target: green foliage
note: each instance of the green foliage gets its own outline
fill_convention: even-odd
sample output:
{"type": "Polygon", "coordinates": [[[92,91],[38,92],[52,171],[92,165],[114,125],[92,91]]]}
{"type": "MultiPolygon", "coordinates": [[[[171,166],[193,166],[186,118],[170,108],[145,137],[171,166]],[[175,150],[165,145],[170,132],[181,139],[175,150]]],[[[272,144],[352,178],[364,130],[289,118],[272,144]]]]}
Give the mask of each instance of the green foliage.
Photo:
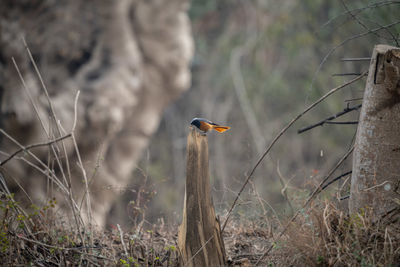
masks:
{"type": "Polygon", "coordinates": [[[322,264],[326,263],[324,257],[322,256],[318,256],[316,261],[318,265],[319,263],[319,265],[322,264]]]}
{"type": "Polygon", "coordinates": [[[6,252],[9,248],[10,243],[6,232],[2,230],[0,232],[0,249],[2,253],[6,253],[6,252]]]}
{"type": "Polygon", "coordinates": [[[166,246],[165,250],[169,250],[173,252],[177,251],[176,250],[176,247],[173,245],[171,245],[167,247],[166,246]]]}
{"type": "Polygon", "coordinates": [[[128,262],[126,260],[122,259],[119,260],[120,264],[122,264],[122,266],[127,267],[129,267],[130,266],[128,262]]]}

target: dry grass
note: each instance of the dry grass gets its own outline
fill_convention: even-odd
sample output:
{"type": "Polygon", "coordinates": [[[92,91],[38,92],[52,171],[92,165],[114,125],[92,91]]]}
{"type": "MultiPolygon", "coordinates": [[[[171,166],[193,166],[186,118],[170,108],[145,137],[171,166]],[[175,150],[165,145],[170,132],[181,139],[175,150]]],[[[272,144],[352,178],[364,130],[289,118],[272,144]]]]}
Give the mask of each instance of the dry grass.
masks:
{"type": "MultiPolygon", "coordinates": [[[[258,266],[397,266],[400,261],[400,226],[398,222],[398,213],[389,220],[377,220],[372,215],[371,210],[366,209],[362,213],[349,216],[342,211],[333,202],[315,200],[308,212],[302,212],[288,229],[287,234],[279,240],[277,236],[282,227],[275,218],[261,218],[251,221],[232,221],[226,227],[223,237],[230,266],[253,266],[270,245],[275,244],[272,251],[258,266]]],[[[146,229],[138,227],[125,232],[117,225],[106,231],[93,230],[88,224],[77,224],[57,215],[55,199],[51,199],[43,206],[33,206],[25,210],[14,200],[13,195],[2,191],[0,196],[0,255],[2,266],[25,266],[29,265],[40,266],[178,266],[179,255],[176,244],[176,237],[177,226],[166,226],[162,223],[146,229]]]]}
{"type": "Polygon", "coordinates": [[[0,205],[2,212],[0,235],[0,255],[2,266],[176,266],[178,256],[175,242],[176,236],[162,224],[152,230],[133,233],[124,233],[116,227],[110,230],[83,231],[85,239],[83,243],[77,229],[61,222],[59,218],[53,217],[54,201],[43,207],[35,207],[32,213],[25,213],[17,203],[8,196],[3,195],[0,205]],[[93,240],[93,245],[84,245],[90,243],[89,240],[93,240]]]}
{"type": "Polygon", "coordinates": [[[326,202],[319,205],[314,205],[309,213],[301,215],[289,230],[287,240],[287,246],[290,250],[292,255],[305,266],[397,266],[400,262],[400,223],[377,220],[373,216],[371,210],[363,210],[360,214],[347,215],[341,211],[332,202],[326,202]]]}

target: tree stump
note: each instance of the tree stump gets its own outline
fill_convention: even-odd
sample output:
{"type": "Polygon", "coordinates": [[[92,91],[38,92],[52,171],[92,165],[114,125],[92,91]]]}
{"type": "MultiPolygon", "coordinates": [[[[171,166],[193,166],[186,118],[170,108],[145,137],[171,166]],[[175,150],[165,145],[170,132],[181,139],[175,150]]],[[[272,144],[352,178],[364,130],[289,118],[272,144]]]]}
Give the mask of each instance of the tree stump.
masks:
{"type": "Polygon", "coordinates": [[[181,255],[181,265],[186,266],[200,267],[213,266],[224,266],[226,258],[224,244],[222,239],[220,225],[219,221],[216,217],[211,194],[209,176],[208,145],[207,136],[200,134],[191,126],[187,141],[187,154],[186,183],[184,204],[183,217],[182,223],[179,228],[178,239],[178,245],[181,255]]]}
{"type": "Polygon", "coordinates": [[[358,127],[353,158],[353,168],[351,182],[351,193],[349,203],[350,213],[360,212],[361,208],[372,208],[376,219],[388,215],[393,216],[395,210],[399,208],[400,191],[399,187],[400,179],[400,60],[400,48],[383,45],[377,45],[374,49],[369,70],[358,127]]]}

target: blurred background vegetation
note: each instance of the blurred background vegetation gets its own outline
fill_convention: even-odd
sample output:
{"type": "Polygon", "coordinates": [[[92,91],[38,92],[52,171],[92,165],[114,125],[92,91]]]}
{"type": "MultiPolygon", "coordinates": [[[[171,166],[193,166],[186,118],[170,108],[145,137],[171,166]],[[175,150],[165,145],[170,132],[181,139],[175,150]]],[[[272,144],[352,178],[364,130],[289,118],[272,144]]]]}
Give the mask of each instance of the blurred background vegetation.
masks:
{"type": "MultiPolygon", "coordinates": [[[[398,1],[333,1],[311,0],[294,1],[288,0],[277,1],[259,0],[238,1],[222,0],[192,0],[190,14],[196,49],[192,67],[193,79],[191,88],[176,102],[167,109],[159,127],[135,172],[132,187],[140,190],[127,190],[121,197],[131,202],[127,207],[133,217],[146,211],[146,219],[153,222],[162,217],[170,223],[179,222],[184,198],[186,140],[190,120],[194,117],[204,117],[218,123],[231,126],[231,130],[221,135],[217,133],[209,133],[211,179],[214,201],[218,213],[224,215],[245,178],[245,174],[255,162],[273,137],[293,118],[307,106],[331,89],[345,82],[355,76],[332,76],[343,73],[360,73],[368,70],[369,62],[342,62],[343,57],[370,57],[375,44],[387,44],[398,46],[400,28],[399,21],[400,7],[398,1]]],[[[237,209],[236,217],[245,216],[251,218],[272,213],[273,208],[280,216],[289,211],[281,192],[282,186],[279,180],[278,169],[287,183],[290,179],[289,191],[291,200],[296,202],[295,196],[300,198],[312,188],[313,182],[326,173],[327,169],[344,153],[351,143],[356,130],[356,125],[325,125],[299,135],[297,130],[330,116],[349,106],[360,105],[365,79],[350,86],[330,98],[300,120],[278,143],[254,176],[254,184],[248,186],[237,209]]],[[[358,119],[358,112],[352,112],[338,121],[353,121],[358,119]]],[[[351,159],[338,170],[337,175],[350,170],[351,159]]]]}

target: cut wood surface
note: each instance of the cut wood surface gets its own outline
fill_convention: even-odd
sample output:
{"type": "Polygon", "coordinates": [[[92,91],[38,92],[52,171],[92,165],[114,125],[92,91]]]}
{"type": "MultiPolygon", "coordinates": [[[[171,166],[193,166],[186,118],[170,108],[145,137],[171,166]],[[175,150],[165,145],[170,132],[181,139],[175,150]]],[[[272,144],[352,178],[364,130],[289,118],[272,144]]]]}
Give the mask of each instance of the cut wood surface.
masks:
{"type": "Polygon", "coordinates": [[[187,143],[187,147],[186,186],[182,224],[179,229],[178,238],[178,246],[181,253],[181,265],[186,266],[202,267],[211,266],[224,266],[226,258],[224,244],[222,239],[219,220],[216,217],[211,194],[209,176],[208,143],[207,136],[201,134],[194,129],[194,127],[190,127],[187,143]]]}
{"type": "Polygon", "coordinates": [[[400,75],[400,48],[383,45],[377,45],[373,51],[359,122],[353,156],[353,166],[350,198],[349,203],[351,213],[361,212],[363,208],[372,208],[376,218],[389,215],[391,217],[397,213],[398,215],[400,192],[399,188],[400,178],[400,75]]]}

